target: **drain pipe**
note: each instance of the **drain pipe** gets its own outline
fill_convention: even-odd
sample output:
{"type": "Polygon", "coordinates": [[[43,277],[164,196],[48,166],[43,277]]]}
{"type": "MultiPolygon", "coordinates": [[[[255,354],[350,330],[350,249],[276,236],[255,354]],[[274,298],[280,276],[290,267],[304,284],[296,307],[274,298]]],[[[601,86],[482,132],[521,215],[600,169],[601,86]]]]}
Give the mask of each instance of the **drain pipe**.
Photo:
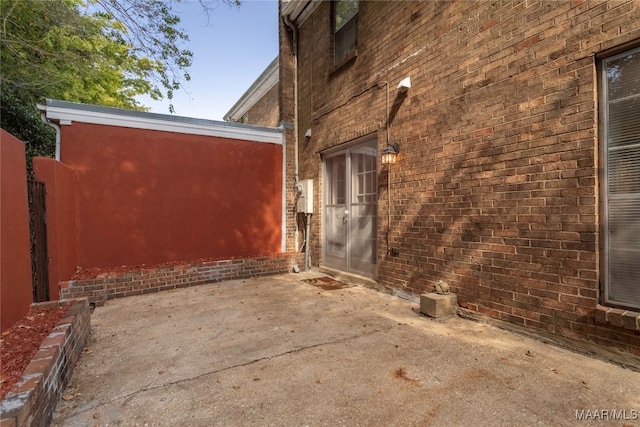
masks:
{"type": "Polygon", "coordinates": [[[305,257],[305,271],[311,270],[310,269],[310,264],[311,260],[310,255],[310,244],[309,246],[310,241],[309,236],[310,238],[310,226],[312,213],[307,213],[306,220],[306,230],[305,257]]]}
{"type": "MultiPolygon", "coordinates": [[[[299,126],[298,119],[298,78],[297,74],[298,70],[298,33],[297,28],[291,20],[289,15],[283,15],[283,23],[292,31],[293,57],[294,91],[294,189],[299,179],[299,141],[298,130],[299,126]]],[[[294,240],[295,248],[298,248],[299,244],[299,237],[298,214],[295,202],[294,203],[294,210],[295,214],[294,221],[295,225],[294,240]]],[[[308,254],[308,232],[305,237],[306,241],[306,246],[305,250],[308,254]]],[[[307,256],[305,253],[305,268],[308,269],[307,264],[307,256]]]]}
{"type": "Polygon", "coordinates": [[[61,140],[61,129],[59,125],[55,123],[50,121],[46,116],[46,107],[41,105],[37,105],[37,108],[41,111],[41,115],[40,115],[42,122],[54,128],[56,132],[55,153],[55,159],[60,162],[61,140]]]}
{"type": "Polygon", "coordinates": [[[298,79],[297,75],[298,69],[298,34],[296,26],[290,19],[289,15],[283,15],[283,23],[292,31],[293,37],[292,43],[293,43],[294,92],[294,180],[294,184],[298,182],[299,167],[298,160],[298,147],[299,143],[298,130],[299,125],[298,120],[298,79]]]}

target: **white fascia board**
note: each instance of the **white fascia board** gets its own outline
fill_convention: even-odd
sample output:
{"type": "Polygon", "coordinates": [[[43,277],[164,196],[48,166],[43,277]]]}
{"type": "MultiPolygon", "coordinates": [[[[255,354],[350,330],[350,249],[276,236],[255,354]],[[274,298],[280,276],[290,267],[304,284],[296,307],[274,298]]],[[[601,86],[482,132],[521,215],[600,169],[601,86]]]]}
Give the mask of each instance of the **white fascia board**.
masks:
{"type": "Polygon", "coordinates": [[[46,113],[46,118],[62,124],[70,124],[74,121],[84,123],[152,130],[235,139],[271,143],[283,145],[284,133],[282,129],[217,121],[143,112],[67,102],[48,99],[46,105],[38,107],[46,113]]]}
{"type": "Polygon", "coordinates": [[[289,16],[292,22],[299,26],[307,19],[310,15],[324,0],[291,0],[283,7],[282,11],[282,15],[289,16]]]}
{"type": "Polygon", "coordinates": [[[224,116],[224,120],[236,122],[252,107],[271,89],[279,82],[279,57],[276,57],[261,74],[258,78],[224,116]]]}

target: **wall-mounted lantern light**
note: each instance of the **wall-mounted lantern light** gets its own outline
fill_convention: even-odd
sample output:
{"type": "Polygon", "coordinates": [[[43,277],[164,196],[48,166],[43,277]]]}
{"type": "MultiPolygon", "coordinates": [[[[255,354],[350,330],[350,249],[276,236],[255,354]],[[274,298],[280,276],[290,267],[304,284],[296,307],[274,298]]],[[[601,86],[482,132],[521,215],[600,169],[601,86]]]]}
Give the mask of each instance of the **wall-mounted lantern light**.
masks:
{"type": "Polygon", "coordinates": [[[396,162],[397,156],[400,150],[399,148],[399,144],[395,143],[395,144],[388,143],[386,147],[383,150],[381,154],[381,163],[384,165],[395,164],[396,162]]]}

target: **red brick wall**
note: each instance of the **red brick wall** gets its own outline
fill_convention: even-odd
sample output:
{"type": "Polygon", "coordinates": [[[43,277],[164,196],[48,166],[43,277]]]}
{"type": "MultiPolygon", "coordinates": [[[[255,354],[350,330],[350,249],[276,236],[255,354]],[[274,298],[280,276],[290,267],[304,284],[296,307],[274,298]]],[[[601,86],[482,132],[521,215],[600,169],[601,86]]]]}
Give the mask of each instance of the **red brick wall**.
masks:
{"type": "Polygon", "coordinates": [[[67,166],[50,158],[35,157],[33,161],[33,168],[36,179],[45,182],[46,188],[47,228],[47,235],[49,266],[49,294],[53,300],[58,299],[60,294],[59,282],[70,278],[76,270],[77,264],[76,225],[76,202],[75,171],[67,166]]]}
{"type": "Polygon", "coordinates": [[[62,146],[61,161],[76,171],[77,258],[79,267],[102,267],[149,264],[205,258],[227,258],[277,254],[281,251],[282,179],[282,145],[110,126],[75,123],[62,127],[62,146]]]}
{"type": "Polygon", "coordinates": [[[187,287],[226,280],[249,278],[288,273],[292,271],[294,264],[302,265],[303,255],[296,253],[288,253],[275,256],[202,262],[153,268],[146,268],[118,273],[103,273],[94,278],[79,280],[72,280],[61,283],[61,298],[70,298],[87,297],[91,303],[99,306],[109,299],[131,296],[187,287]]]}
{"type": "Polygon", "coordinates": [[[30,237],[26,173],[25,144],[5,131],[0,129],[0,191],[2,195],[1,204],[0,226],[1,230],[0,237],[0,328],[3,332],[25,315],[32,301],[32,288],[30,246],[30,237]]]}
{"type": "MultiPolygon", "coordinates": [[[[392,219],[387,224],[387,168],[380,168],[378,231],[378,279],[383,285],[417,294],[431,290],[436,279],[448,280],[463,307],[502,320],[568,337],[618,347],[640,354],[640,337],[631,329],[596,322],[596,309],[599,301],[597,83],[594,54],[640,39],[640,3],[631,1],[601,2],[574,1],[492,2],[443,1],[415,2],[360,2],[357,58],[338,69],[333,66],[329,2],[321,3],[299,30],[299,138],[311,127],[314,136],[300,147],[300,178],[313,178],[320,185],[321,169],[318,153],[365,135],[377,134],[380,150],[385,145],[385,86],[376,82],[389,81],[391,140],[402,145],[398,163],[390,169],[392,219]],[[396,91],[397,82],[411,75],[412,87],[404,96],[396,91]],[[389,246],[399,249],[399,257],[387,257],[386,229],[390,225],[389,246]]],[[[314,263],[321,264],[321,211],[314,214],[312,231],[314,263]]],[[[293,84],[290,75],[282,71],[283,87],[293,84]]],[[[321,186],[316,186],[316,206],[321,206],[321,186]]],[[[291,113],[293,104],[286,104],[282,110],[291,113]]]]}

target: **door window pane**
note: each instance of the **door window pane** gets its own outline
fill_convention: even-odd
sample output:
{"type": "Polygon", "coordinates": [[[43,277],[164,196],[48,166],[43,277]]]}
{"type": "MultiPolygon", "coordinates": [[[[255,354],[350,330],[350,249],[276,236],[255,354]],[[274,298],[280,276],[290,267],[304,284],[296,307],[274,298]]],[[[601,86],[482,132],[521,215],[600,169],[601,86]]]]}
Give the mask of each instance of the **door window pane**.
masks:
{"type": "Polygon", "coordinates": [[[336,156],[331,158],[327,159],[326,164],[327,177],[326,178],[327,185],[326,200],[327,205],[346,204],[346,161],[344,156],[336,156]]]}

